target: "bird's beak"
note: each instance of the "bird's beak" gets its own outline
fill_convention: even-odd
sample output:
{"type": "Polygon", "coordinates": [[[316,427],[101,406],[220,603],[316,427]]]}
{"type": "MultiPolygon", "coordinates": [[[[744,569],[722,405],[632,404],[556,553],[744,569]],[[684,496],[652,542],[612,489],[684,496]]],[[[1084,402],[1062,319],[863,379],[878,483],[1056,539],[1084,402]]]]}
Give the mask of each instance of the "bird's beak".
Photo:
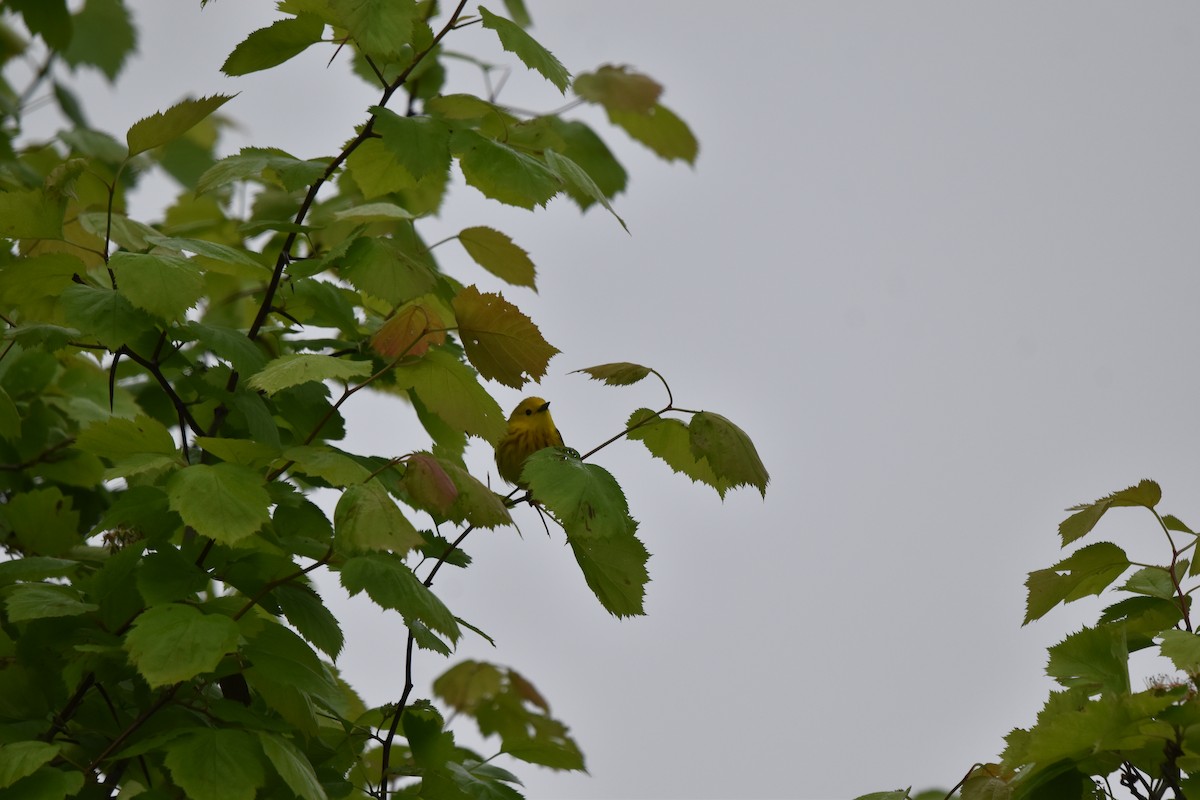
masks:
{"type": "Polygon", "coordinates": [[[537,414],[538,413],[546,412],[548,409],[550,404],[549,400],[540,406],[537,410],[537,414]]]}

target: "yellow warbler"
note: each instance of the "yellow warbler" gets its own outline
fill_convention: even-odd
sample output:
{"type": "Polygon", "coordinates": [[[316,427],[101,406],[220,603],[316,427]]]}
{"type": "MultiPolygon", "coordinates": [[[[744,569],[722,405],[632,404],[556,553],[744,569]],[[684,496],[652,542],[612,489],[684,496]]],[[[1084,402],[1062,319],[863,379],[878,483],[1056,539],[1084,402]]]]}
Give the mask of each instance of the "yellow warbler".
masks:
{"type": "Polygon", "coordinates": [[[563,440],[549,412],[549,402],[539,397],[528,397],[520,402],[509,417],[507,431],[496,446],[495,457],[500,476],[510,483],[526,489],[528,485],[519,479],[525,460],[534,453],[546,447],[564,447],[563,440]]]}

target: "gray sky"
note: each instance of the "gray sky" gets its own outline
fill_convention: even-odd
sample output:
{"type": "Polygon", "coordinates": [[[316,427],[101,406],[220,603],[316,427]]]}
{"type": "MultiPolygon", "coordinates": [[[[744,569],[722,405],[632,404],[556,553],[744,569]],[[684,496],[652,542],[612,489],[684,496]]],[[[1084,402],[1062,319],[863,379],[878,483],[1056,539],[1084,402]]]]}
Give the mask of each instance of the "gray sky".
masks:
{"type": "MultiPolygon", "coordinates": [[[[1164,510],[1199,525],[1194,322],[1197,299],[1200,7],[1184,3],[755,2],[735,3],[531,1],[536,35],[575,73],[607,62],[632,64],[666,84],[664,102],[690,122],[702,145],[696,170],[663,164],[615,131],[605,135],[633,176],[617,207],[633,236],[600,210],[583,216],[561,199],[537,214],[494,206],[467,187],[427,230],[429,241],[475,223],[501,228],[527,249],[540,269],[540,293],[503,289],[562,351],[537,393],[549,398],[568,443],[584,451],[617,431],[632,408],[663,402],[652,383],[612,389],[567,372],[597,363],[631,359],[664,372],[680,405],[723,413],[752,435],[773,478],[766,502],[742,489],[723,502],[626,442],[596,456],[623,484],[652,557],[646,619],[617,622],[590,595],[559,532],[548,538],[528,511],[518,512],[524,538],[509,530],[471,534],[472,569],[442,574],[435,588],[456,613],[492,634],[499,649],[468,639],[459,654],[516,666],[540,688],[583,746],[591,775],[555,774],[516,764],[531,798],[838,798],[903,786],[953,785],[973,762],[995,758],[1009,729],[1030,724],[1049,690],[1044,649],[1088,618],[1092,603],[1022,628],[1025,574],[1060,558],[1055,531],[1065,508],[1153,476],[1164,485],[1164,510]]],[[[336,152],[376,96],[314,49],[299,76],[286,68],[233,81],[216,71],[233,44],[272,19],[272,3],[130,1],[143,28],[142,51],[120,92],[90,97],[96,121],[117,131],[188,94],[242,91],[224,110],[244,125],[224,146],[275,145],[307,158],[336,152]]],[[[340,599],[330,601],[352,613],[342,671],[374,704],[396,699],[401,688],[402,622],[340,599]]],[[[350,446],[391,456],[426,445],[406,410],[383,398],[353,404],[350,446]]],[[[1146,559],[1162,558],[1161,536],[1136,512],[1117,513],[1099,532],[1146,559]]],[[[500,100],[543,110],[562,102],[540,79],[515,75],[500,100]]],[[[501,288],[451,244],[437,251],[444,268],[465,282],[501,288]]],[[[501,57],[492,33],[473,26],[450,38],[449,46],[501,57]]],[[[418,691],[444,666],[423,653],[418,691]]],[[[459,70],[460,88],[482,92],[476,75],[459,70]]],[[[486,471],[491,450],[477,446],[472,457],[486,471]]],[[[502,405],[513,406],[521,394],[500,388],[502,405]]]]}

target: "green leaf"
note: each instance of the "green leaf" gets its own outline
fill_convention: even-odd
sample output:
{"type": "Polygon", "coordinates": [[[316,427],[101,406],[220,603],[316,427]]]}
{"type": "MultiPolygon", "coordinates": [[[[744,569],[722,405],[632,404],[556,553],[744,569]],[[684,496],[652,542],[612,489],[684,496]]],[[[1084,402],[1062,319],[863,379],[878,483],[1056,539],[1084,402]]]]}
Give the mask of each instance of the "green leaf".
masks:
{"type": "Polygon", "coordinates": [[[439,459],[438,463],[453,483],[457,493],[456,499],[443,518],[460,523],[465,522],[477,528],[493,528],[513,524],[508,510],[499,496],[457,464],[445,459],[439,459]]]}
{"type": "Polygon", "coordinates": [[[295,17],[278,20],[268,27],[256,30],[235,47],[222,66],[221,71],[227,75],[238,76],[270,68],[283,63],[302,52],[314,43],[321,41],[325,25],[318,16],[310,14],[301,14],[295,17]]]}
{"type": "MultiPolygon", "coordinates": [[[[1126,591],[1134,593],[1173,601],[1176,597],[1177,591],[1167,570],[1162,567],[1152,566],[1140,569],[1133,573],[1121,588],[1126,591]]],[[[1186,560],[1178,566],[1181,575],[1186,572],[1186,560]]]]}
{"type": "Polygon", "coordinates": [[[70,587],[38,583],[21,583],[9,587],[5,592],[6,596],[5,603],[8,621],[16,623],[30,620],[83,615],[98,610],[98,605],[81,600],[80,592],[70,587]]]}
{"type": "Polygon", "coordinates": [[[496,32],[504,49],[515,54],[527,67],[540,73],[564,94],[570,82],[571,75],[553,55],[514,22],[494,14],[480,5],[479,10],[483,26],[496,32]]]}
{"type": "Polygon", "coordinates": [[[397,163],[416,181],[434,173],[445,174],[450,168],[450,133],[445,123],[435,117],[413,117],[400,115],[384,107],[375,106],[370,109],[375,116],[374,131],[381,135],[383,144],[395,158],[397,163]]]}
{"type": "Polygon", "coordinates": [[[552,150],[547,150],[544,154],[547,165],[557,173],[566,183],[571,188],[598,203],[611,213],[628,234],[629,230],[625,222],[615,211],[605,194],[587,172],[572,160],[552,150]]]}
{"type": "Polygon", "coordinates": [[[204,282],[199,270],[188,260],[172,256],[117,252],[110,257],[109,266],[116,276],[120,293],[134,305],[164,320],[171,321],[181,319],[187,310],[195,306],[205,292],[204,282]]]}
{"type": "Polygon", "coordinates": [[[30,556],[24,556],[20,558],[0,562],[0,586],[21,581],[41,581],[47,578],[68,576],[75,572],[80,565],[79,561],[52,557],[30,556]]]}
{"type": "MultiPolygon", "coordinates": [[[[73,256],[63,253],[46,253],[37,256],[22,258],[0,265],[0,300],[18,305],[45,297],[56,297],[65,289],[73,284],[75,276],[84,274],[86,269],[82,262],[73,256]]],[[[8,194],[0,194],[0,205],[8,194]]]]}
{"type": "MultiPolygon", "coordinates": [[[[369,200],[416,187],[418,182],[399,162],[394,154],[378,139],[367,139],[347,158],[346,169],[363,194],[364,199],[369,200]]],[[[430,184],[436,180],[431,177],[430,184]]]]}
{"type": "Polygon", "coordinates": [[[393,372],[397,387],[414,391],[427,409],[451,427],[495,444],[506,429],[505,416],[493,397],[480,386],[473,371],[447,351],[440,349],[432,349],[417,363],[397,366],[393,372]]]}
{"type": "Polygon", "coordinates": [[[62,238],[63,219],[66,206],[66,198],[52,197],[41,189],[0,191],[0,236],[19,239],[48,239],[57,240],[62,238]]]}
{"type": "Polygon", "coordinates": [[[254,800],[258,788],[264,784],[265,776],[260,750],[253,736],[245,731],[228,728],[197,728],[185,735],[171,740],[165,747],[166,755],[164,762],[173,780],[190,800],[254,800]]]}
{"type": "Polygon", "coordinates": [[[32,774],[55,758],[61,750],[61,745],[35,741],[19,741],[0,745],[0,788],[7,788],[20,779],[32,774]]]}
{"type": "Polygon", "coordinates": [[[481,136],[473,131],[464,129],[455,132],[454,141],[463,175],[467,183],[477,189],[487,197],[503,203],[531,210],[536,206],[543,206],[564,187],[562,179],[541,161],[506,145],[481,136]]]}
{"type": "Polygon", "coordinates": [[[267,364],[267,358],[260,346],[246,336],[245,331],[192,321],[175,329],[180,338],[197,341],[218,358],[227,362],[242,375],[254,375],[267,364]]]}
{"type": "Polygon", "coordinates": [[[234,464],[195,464],[178,471],[171,476],[167,486],[171,509],[179,513],[184,522],[201,534],[224,544],[232,544],[258,531],[269,518],[270,498],[263,484],[263,476],[254,470],[234,464]]]}
{"type": "MultiPolygon", "coordinates": [[[[696,457],[691,446],[691,437],[687,426],[677,419],[660,417],[649,409],[641,408],[632,413],[626,425],[628,439],[641,441],[653,456],[663,461],[674,471],[685,475],[695,482],[701,482],[715,488],[721,495],[730,488],[728,481],[718,478],[705,459],[696,457]]],[[[627,373],[615,373],[620,377],[627,373]]]]}
{"type": "MultiPolygon", "coordinates": [[[[626,189],[628,181],[628,174],[599,136],[583,122],[551,118],[546,123],[564,143],[561,153],[584,169],[604,196],[610,199],[626,189]]],[[[595,201],[591,195],[569,184],[565,189],[582,210],[589,208],[595,201]]]]}
{"type": "Polygon", "coordinates": [[[355,240],[339,263],[339,274],[362,292],[379,298],[392,305],[397,305],[429,292],[435,287],[435,276],[426,264],[406,253],[399,243],[390,238],[361,237],[355,240]]]}
{"type": "Polygon", "coordinates": [[[371,363],[367,361],[356,361],[345,358],[318,354],[287,354],[273,360],[249,379],[249,386],[271,395],[288,388],[311,382],[321,382],[328,380],[350,381],[355,378],[365,378],[371,374],[371,363]]]}
{"type": "Polygon", "coordinates": [[[72,496],[64,495],[58,487],[50,486],[22,492],[9,497],[3,507],[9,528],[16,537],[25,555],[61,555],[82,542],[79,528],[80,512],[73,508],[72,496]]]}
{"type": "Polygon", "coordinates": [[[166,427],[151,417],[139,416],[131,420],[115,417],[93,423],[83,430],[77,438],[76,446],[80,449],[111,461],[115,461],[128,456],[145,453],[172,455],[177,451],[174,439],[166,427]]]}
{"type": "MultiPolygon", "coordinates": [[[[739,428],[727,419],[717,414],[702,411],[695,414],[688,427],[692,453],[695,457],[706,461],[719,481],[732,488],[742,485],[757,487],[764,498],[769,476],[750,438],[739,428]]],[[[718,493],[724,498],[724,490],[718,487],[718,493]]]]}
{"type": "Polygon", "coordinates": [[[39,35],[53,50],[63,50],[70,44],[73,28],[72,19],[68,11],[66,0],[6,0],[5,5],[15,11],[19,11],[30,34],[39,35]]]}
{"type": "MultiPolygon", "coordinates": [[[[1053,696],[1038,717],[1037,725],[1031,730],[1023,757],[1030,763],[1051,765],[1063,759],[1073,760],[1084,758],[1105,750],[1132,749],[1150,743],[1152,736],[1141,732],[1142,727],[1165,708],[1177,702],[1175,694],[1151,691],[1129,695],[1105,695],[1096,700],[1076,701],[1077,695],[1066,693],[1053,696]]],[[[1044,794],[1046,798],[1068,796],[1060,794],[1044,794]]]]}
{"type": "Polygon", "coordinates": [[[632,71],[626,66],[603,65],[593,73],[582,73],[575,78],[573,86],[575,93],[587,101],[605,106],[606,110],[639,114],[648,114],[655,108],[662,93],[662,86],[648,76],[632,71]]]}
{"type": "Polygon", "coordinates": [[[21,416],[12,398],[0,387],[0,439],[13,441],[21,436],[21,416]]]}
{"type": "Polygon", "coordinates": [[[194,439],[195,446],[223,461],[250,467],[263,467],[279,457],[280,451],[276,447],[251,439],[242,439],[200,436],[194,439]]]}
{"type": "Polygon", "coordinates": [[[294,584],[282,584],[274,590],[273,595],[287,619],[304,638],[335,660],[344,646],[344,636],[337,618],[310,587],[294,584]]]}
{"type": "Polygon", "coordinates": [[[532,493],[563,527],[570,539],[633,536],[637,523],[630,517],[626,498],[614,477],[600,466],[586,463],[559,448],[545,448],[526,459],[522,474],[532,493]]]}
{"type": "Polygon", "coordinates": [[[633,535],[602,537],[570,537],[569,541],[587,583],[606,610],[618,617],[624,617],[644,614],[643,601],[646,583],[650,580],[645,566],[650,555],[639,539],[633,535]]]}
{"type": "Polygon", "coordinates": [[[213,95],[215,96],[184,100],[163,112],[158,112],[135,123],[125,134],[130,157],[175,140],[233,97],[226,95],[213,95]]]}
{"type": "Polygon", "coordinates": [[[376,480],[368,483],[351,486],[344,491],[337,504],[334,515],[335,544],[339,553],[350,554],[384,550],[402,554],[411,549],[420,547],[423,541],[420,535],[399,509],[382,485],[376,480]]]}
{"type": "Polygon", "coordinates": [[[681,160],[693,165],[698,153],[698,142],[687,125],[677,116],[661,104],[656,104],[648,114],[609,109],[608,114],[610,121],[625,130],[631,138],[646,146],[661,158],[668,161],[681,160]]]}
{"type": "Polygon", "coordinates": [[[628,362],[614,362],[572,371],[571,374],[582,373],[589,375],[592,379],[601,381],[608,385],[631,385],[638,382],[653,372],[651,368],[628,362]]]}
{"type": "Polygon", "coordinates": [[[137,33],[122,0],[87,0],[82,9],[74,16],[74,27],[81,34],[72,37],[70,43],[62,53],[64,60],[73,67],[87,65],[97,67],[112,83],[116,79],[129,56],[136,51],[137,33]]]}
{"type": "Polygon", "coordinates": [[[59,81],[53,81],[53,92],[60,111],[77,128],[88,128],[90,125],[85,115],[83,106],[75,92],[59,81]]]}
{"type": "Polygon", "coordinates": [[[280,624],[270,623],[264,625],[240,651],[256,672],[269,674],[272,681],[295,688],[319,700],[329,708],[336,709],[341,705],[341,692],[336,681],[317,655],[297,634],[280,624]]]}
{"type": "Polygon", "coordinates": [[[125,639],[125,647],[132,663],[152,687],[175,684],[214,670],[224,655],[236,649],[239,636],[237,624],[229,617],[218,614],[207,615],[191,605],[174,603],[151,607],[137,617],[125,639]]]}
{"type": "Polygon", "coordinates": [[[509,16],[513,22],[523,28],[527,28],[532,25],[532,21],[524,2],[524,0],[504,0],[504,4],[509,16]]]}
{"type": "Polygon", "coordinates": [[[1118,578],[1130,565],[1124,550],[1114,544],[1106,542],[1098,542],[1081,549],[1049,568],[1031,572],[1026,582],[1028,590],[1027,612],[1023,624],[1039,619],[1059,603],[1070,602],[1089,595],[1098,595],[1118,578]]]}
{"type": "Polygon", "coordinates": [[[1139,506],[1153,508],[1161,498],[1161,490],[1157,483],[1149,480],[1142,480],[1139,484],[1113,493],[1092,503],[1076,505],[1067,510],[1076,512],[1060,524],[1059,531],[1064,546],[1080,538],[1090,532],[1109,508],[1139,506]]]}
{"type": "Polygon", "coordinates": [[[370,477],[370,472],[357,461],[347,454],[328,445],[308,445],[290,448],[283,453],[284,458],[295,463],[288,470],[319,478],[334,486],[347,486],[360,483],[370,477]]]}
{"type": "Polygon", "coordinates": [[[464,229],[459,233],[458,238],[463,247],[475,262],[493,274],[511,284],[535,288],[535,268],[526,251],[514,243],[506,234],[488,227],[477,226],[464,229]]]}
{"type": "Polygon", "coordinates": [[[113,350],[135,340],[141,335],[156,330],[156,323],[150,315],[138,309],[122,294],[114,290],[97,288],[84,285],[72,285],[64,290],[60,296],[64,317],[69,324],[113,350]]]}
{"type": "Polygon", "coordinates": [[[146,236],[146,242],[151,245],[180,252],[187,251],[219,262],[251,268],[256,275],[262,275],[268,268],[249,251],[215,242],[183,237],[146,236]]]}
{"type": "Polygon", "coordinates": [[[1066,687],[1083,687],[1092,692],[1128,693],[1130,689],[1128,669],[1129,654],[1124,626],[1119,625],[1103,625],[1093,628],[1085,627],[1081,630],[1068,636],[1061,642],[1049,648],[1049,661],[1046,669],[1048,675],[1066,687]]]}
{"type": "Polygon", "coordinates": [[[109,239],[127,250],[140,252],[149,248],[148,238],[162,235],[157,229],[131,219],[120,213],[94,212],[85,212],[78,215],[80,226],[100,239],[109,239]]]}
{"type": "Polygon", "coordinates": [[[519,388],[529,381],[539,381],[545,374],[549,360],[560,351],[548,343],[530,319],[498,293],[480,293],[474,285],[461,289],[452,301],[463,346],[467,356],[482,376],[514,388],[519,388]]]}
{"type": "Polygon", "coordinates": [[[418,12],[416,3],[412,0],[328,0],[329,8],[336,16],[341,26],[345,28],[364,54],[378,61],[392,61],[399,55],[403,46],[411,43],[418,12]]]}
{"type": "Polygon", "coordinates": [[[333,215],[334,219],[340,222],[351,222],[358,223],[392,221],[406,221],[414,219],[414,215],[396,204],[388,202],[375,202],[354,206],[337,212],[333,215]]]}
{"type": "Polygon", "coordinates": [[[69,772],[55,768],[43,766],[33,774],[20,780],[5,792],[5,800],[65,800],[68,796],[75,797],[83,787],[84,779],[82,771],[75,769],[69,772]]]}
{"type": "Polygon", "coordinates": [[[210,579],[209,574],[196,565],[194,558],[190,558],[174,546],[167,544],[145,554],[136,575],[138,592],[147,603],[153,605],[194,600],[197,594],[207,589],[210,579]]]}
{"type": "Polygon", "coordinates": [[[293,792],[303,800],[326,800],[327,795],[310,761],[296,745],[282,736],[264,731],[257,732],[261,747],[279,775],[293,792]]]}
{"type": "Polygon", "coordinates": [[[1176,668],[1189,674],[1194,674],[1200,670],[1200,635],[1187,631],[1171,629],[1163,631],[1159,636],[1161,640],[1161,654],[1172,661],[1176,668]]]}
{"type": "Polygon", "coordinates": [[[419,620],[456,643],[461,633],[453,615],[437,597],[420,582],[399,556],[378,553],[350,558],[344,564],[340,573],[341,585],[353,596],[365,590],[369,597],[381,607],[398,611],[407,619],[419,620]]]}
{"type": "Polygon", "coordinates": [[[202,174],[196,184],[196,194],[203,194],[233,182],[252,179],[281,186],[288,191],[294,191],[308,186],[323,175],[328,166],[328,162],[320,159],[302,160],[276,148],[243,148],[239,153],[220,160],[202,174]]]}

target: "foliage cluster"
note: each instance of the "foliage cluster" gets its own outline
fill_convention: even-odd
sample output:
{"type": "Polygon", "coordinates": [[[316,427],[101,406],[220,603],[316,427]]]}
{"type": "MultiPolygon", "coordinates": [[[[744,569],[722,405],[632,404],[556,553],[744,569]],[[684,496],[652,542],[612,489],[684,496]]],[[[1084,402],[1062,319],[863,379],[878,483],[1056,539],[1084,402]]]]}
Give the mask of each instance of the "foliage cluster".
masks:
{"type": "MultiPolygon", "coordinates": [[[[1200,797],[1200,638],[1190,617],[1191,599],[1200,587],[1200,559],[1195,555],[1199,534],[1177,517],[1160,512],[1161,490],[1157,483],[1147,480],[1074,508],[1058,529],[1063,548],[1088,536],[1111,509],[1140,507],[1150,514],[1168,549],[1162,563],[1144,563],[1131,559],[1124,548],[1105,540],[1084,545],[1052,566],[1028,574],[1026,624],[1041,618],[1058,606],[1115,589],[1124,596],[1101,611],[1095,625],[1085,626],[1048,649],[1047,673],[1057,684],[1031,728],[1011,731],[998,761],[974,765],[951,792],[923,792],[917,800],[956,796],[968,800],[1100,800],[1132,797],[1141,800],[1200,797]],[[1160,663],[1169,671],[1146,680],[1144,689],[1136,690],[1131,679],[1131,658],[1137,656],[1141,664],[1160,663]]],[[[908,800],[908,790],[868,794],[857,800],[908,800]]]]}
{"type": "MultiPolygon", "coordinates": [[[[6,797],[342,798],[346,797],[519,798],[517,777],[493,760],[497,753],[554,769],[583,770],[581,750],[531,682],[513,668],[473,660],[452,665],[433,682],[433,697],[414,697],[413,648],[450,655],[463,635],[487,635],[449,609],[430,589],[441,568],[470,565],[463,543],[470,531],[511,525],[510,508],[527,500],[563,530],[585,580],[605,609],[618,616],[642,614],[648,555],[616,478],[574,451],[545,449],[526,464],[530,494],[499,496],[463,459],[469,437],[495,444],[506,425],[490,386],[521,387],[542,377],[556,351],[531,320],[503,295],[456,282],[419,234],[419,221],[441,213],[452,170],[489,199],[534,211],[558,195],[611,212],[627,173],[592,126],[564,115],[580,102],[602,107],[611,122],[664,159],[693,162],[698,146],[686,124],[660,102],[661,85],[628,67],[605,66],[574,77],[531,34],[523,2],[506,0],[505,16],[461,2],[440,10],[432,0],[282,0],[279,20],[246,36],[221,67],[231,77],[277,67],[311,47],[324,47],[380,93],[336,156],[306,159],[265,145],[218,157],[226,96],[189,98],[133,123],[119,139],[92,127],[70,81],[73,70],[95,69],[116,80],[137,40],[124,0],[87,0],[73,13],[64,0],[4,0],[0,28],[0,321],[0,642],[0,789],[6,797]],[[344,646],[342,628],[311,580],[319,570],[396,614],[407,643],[393,703],[368,708],[332,665],[344,646]],[[497,37],[504,50],[574,100],[558,112],[537,115],[508,108],[495,95],[448,91],[447,60],[476,64],[485,77],[499,67],[448,47],[471,25],[497,37]],[[356,453],[341,448],[346,402],[363,389],[385,393],[427,433],[432,447],[401,454],[356,453]],[[126,214],[129,191],[151,170],[164,170],[181,189],[159,220],[136,220],[126,214]],[[47,141],[28,142],[21,127],[29,110],[53,102],[70,124],[47,141]],[[474,721],[498,752],[482,755],[458,745],[446,722],[451,714],[474,721]],[[317,488],[339,494],[331,515],[312,501],[317,488]],[[11,67],[33,63],[23,86],[11,67]]],[[[768,476],[747,435],[721,415],[677,408],[669,391],[664,408],[634,410],[622,435],[642,441],[654,457],[720,493],[742,485],[765,492],[768,476]]],[[[454,237],[472,260],[514,287],[535,287],[535,263],[507,234],[471,223],[454,237]]],[[[618,387],[661,374],[634,363],[586,368],[590,377],[618,387]]]]}

